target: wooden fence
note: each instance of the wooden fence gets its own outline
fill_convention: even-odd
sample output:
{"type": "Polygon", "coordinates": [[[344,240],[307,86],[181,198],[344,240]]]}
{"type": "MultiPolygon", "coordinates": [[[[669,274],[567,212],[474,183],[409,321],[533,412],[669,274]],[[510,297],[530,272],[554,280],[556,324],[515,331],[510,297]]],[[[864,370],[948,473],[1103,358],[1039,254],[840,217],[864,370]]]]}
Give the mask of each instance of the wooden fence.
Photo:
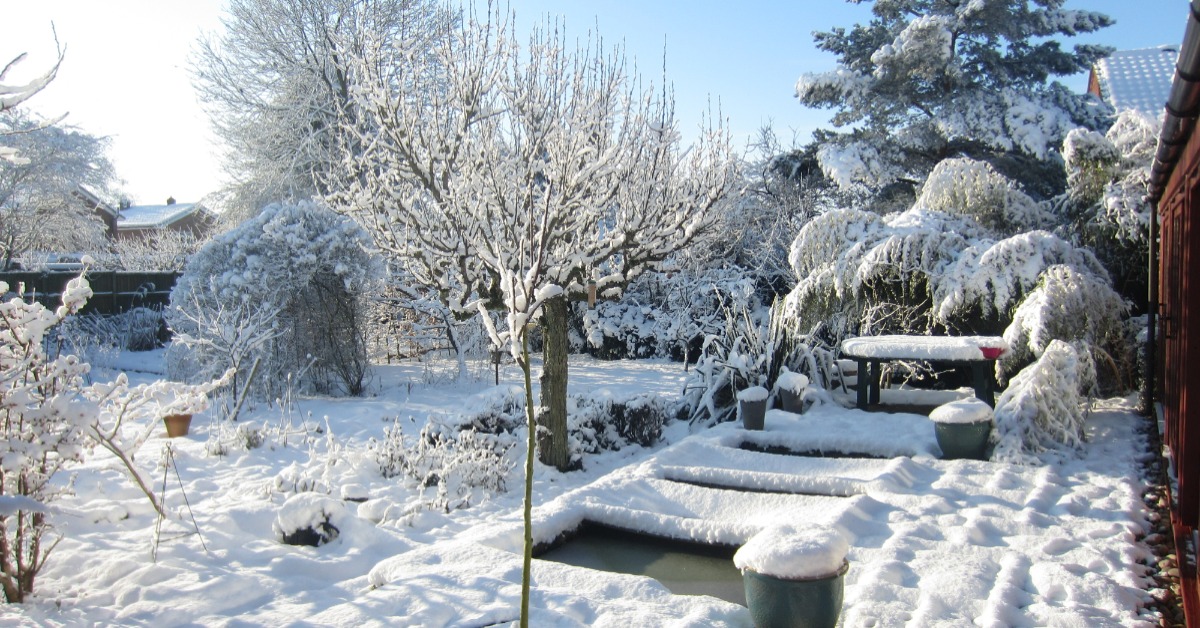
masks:
{"type": "MultiPolygon", "coordinates": [[[[86,276],[94,294],[83,309],[83,313],[115,314],[139,307],[164,308],[169,302],[170,293],[181,273],[172,272],[91,271],[86,276]]],[[[37,301],[50,308],[57,307],[61,302],[61,295],[68,282],[79,274],[71,271],[50,271],[44,272],[15,271],[0,273],[0,280],[8,284],[10,293],[16,293],[23,285],[23,294],[26,301],[37,301]]]]}

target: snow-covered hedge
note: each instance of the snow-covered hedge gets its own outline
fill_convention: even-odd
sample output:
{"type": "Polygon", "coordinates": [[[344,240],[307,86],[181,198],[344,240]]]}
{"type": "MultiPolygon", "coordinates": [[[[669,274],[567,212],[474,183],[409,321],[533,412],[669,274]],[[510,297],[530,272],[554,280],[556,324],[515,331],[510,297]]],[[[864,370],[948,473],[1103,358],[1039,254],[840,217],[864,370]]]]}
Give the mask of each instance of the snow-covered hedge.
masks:
{"type": "Polygon", "coordinates": [[[265,398],[275,398],[290,380],[303,390],[322,393],[344,392],[357,395],[364,386],[368,365],[363,330],[366,291],[382,272],[367,234],[353,222],[311,201],[267,206],[259,215],[209,243],[191,259],[172,292],[168,321],[177,334],[169,365],[173,378],[208,379],[230,367],[238,368],[239,378],[246,377],[255,359],[261,360],[253,389],[265,398]]]}
{"type": "Polygon", "coordinates": [[[683,271],[671,273],[646,273],[633,282],[618,300],[602,300],[591,310],[579,304],[582,342],[576,347],[604,359],[631,359],[657,357],[695,360],[702,339],[723,329],[730,314],[755,305],[754,281],[747,274],[735,268],[721,268],[704,271],[683,271]]]}
{"type": "MultiPolygon", "coordinates": [[[[655,394],[641,394],[625,398],[617,397],[604,389],[581,395],[569,395],[568,400],[568,437],[572,466],[583,465],[583,454],[623,448],[632,445],[651,446],[659,441],[664,424],[675,418],[677,411],[675,404],[655,394]]],[[[497,388],[480,403],[477,412],[460,420],[465,428],[493,434],[508,435],[523,429],[526,422],[523,390],[519,386],[497,388]]]]}

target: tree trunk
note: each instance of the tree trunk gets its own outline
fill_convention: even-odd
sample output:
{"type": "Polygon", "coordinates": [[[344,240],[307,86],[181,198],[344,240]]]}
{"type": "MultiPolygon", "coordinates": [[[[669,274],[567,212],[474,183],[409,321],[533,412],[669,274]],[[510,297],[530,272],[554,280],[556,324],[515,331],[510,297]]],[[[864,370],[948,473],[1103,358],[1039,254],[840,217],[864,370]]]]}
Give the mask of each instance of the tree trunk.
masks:
{"type": "Polygon", "coordinates": [[[564,295],[547,300],[544,305],[543,368],[541,383],[541,404],[543,409],[539,417],[539,456],[542,463],[564,471],[570,468],[570,454],[568,446],[567,421],[568,343],[569,302],[564,295]]]}

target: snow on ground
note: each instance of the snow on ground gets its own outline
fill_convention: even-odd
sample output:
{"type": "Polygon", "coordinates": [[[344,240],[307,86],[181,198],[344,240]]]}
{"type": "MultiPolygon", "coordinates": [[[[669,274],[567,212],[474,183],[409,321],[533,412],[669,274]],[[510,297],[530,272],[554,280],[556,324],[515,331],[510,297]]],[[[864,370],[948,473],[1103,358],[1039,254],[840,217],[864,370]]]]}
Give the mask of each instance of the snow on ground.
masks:
{"type": "MultiPolygon", "coordinates": [[[[1050,457],[1044,466],[1026,467],[975,461],[940,461],[931,422],[920,415],[871,413],[825,406],[801,415],[770,411],[763,432],[747,432],[732,423],[693,434],[685,422],[667,426],[664,445],[587,456],[585,471],[563,474],[539,466],[536,475],[535,539],[548,543],[587,520],[679,538],[738,545],[778,524],[814,523],[834,527],[849,543],[843,623],[848,626],[945,625],[1152,625],[1139,611],[1148,598],[1143,565],[1153,556],[1137,538],[1148,526],[1137,468],[1146,448],[1137,434],[1132,402],[1116,400],[1097,408],[1088,419],[1089,449],[1080,457],[1050,457]],[[769,453],[779,451],[845,451],[861,457],[821,458],[769,453]]],[[[213,426],[201,416],[185,439],[151,438],[137,458],[160,490],[166,477],[166,502],[176,517],[164,523],[154,562],[155,517],[148,501],[126,480],[113,460],[96,453],[73,474],[75,495],[59,502],[54,521],[64,535],[39,579],[33,603],[0,607],[0,623],[34,625],[475,625],[503,624],[517,619],[521,572],[520,470],[513,471],[507,494],[453,513],[408,510],[416,490],[381,477],[365,446],[397,418],[418,424],[482,405],[491,386],[491,370],[484,381],[456,383],[442,371],[412,364],[379,368],[377,395],[359,399],[300,399],[287,411],[262,405],[243,416],[274,434],[262,448],[210,455],[204,445],[213,426]],[[340,496],[344,490],[369,496],[363,505],[347,502],[337,540],[317,548],[283,545],[272,532],[284,502],[301,487],[340,496]],[[153,466],[169,443],[178,471],[153,466]],[[277,431],[291,425],[286,446],[277,431]]],[[[740,606],[710,597],[673,595],[654,580],[534,560],[533,625],[750,625],[749,613],[740,606]]],[[[684,376],[681,365],[661,362],[598,362],[576,357],[572,361],[572,393],[607,388],[620,396],[641,392],[679,394],[684,376]]],[[[154,354],[118,362],[147,379],[157,370],[154,354]]],[[[511,364],[502,373],[502,386],[519,381],[511,364]]]]}

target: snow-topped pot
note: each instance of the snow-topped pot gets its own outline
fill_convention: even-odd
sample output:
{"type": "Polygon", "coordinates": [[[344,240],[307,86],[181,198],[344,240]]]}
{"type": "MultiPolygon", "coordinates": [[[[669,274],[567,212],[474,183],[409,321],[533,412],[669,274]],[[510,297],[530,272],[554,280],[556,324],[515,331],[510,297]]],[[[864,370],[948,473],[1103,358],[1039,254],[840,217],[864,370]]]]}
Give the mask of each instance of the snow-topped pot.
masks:
{"type": "Polygon", "coordinates": [[[849,543],[837,530],[830,527],[807,523],[797,524],[785,524],[764,529],[755,535],[734,554],[734,564],[742,571],[750,570],[760,574],[786,579],[797,580],[828,577],[840,571],[844,565],[849,549],[849,543]]]}
{"type": "Polygon", "coordinates": [[[992,428],[993,416],[992,408],[976,397],[954,401],[937,407],[930,414],[930,419],[934,422],[935,434],[943,459],[970,459],[983,460],[987,459],[987,447],[992,428]]]}
{"type": "Polygon", "coordinates": [[[769,394],[766,388],[759,386],[754,386],[738,392],[738,409],[744,428],[748,430],[760,430],[764,429],[767,401],[769,394]]]}
{"type": "Polygon", "coordinates": [[[798,393],[802,393],[807,387],[809,383],[809,378],[801,373],[796,373],[789,371],[784,371],[777,377],[777,387],[782,390],[787,390],[798,393]]]}
{"type": "Polygon", "coordinates": [[[768,398],[769,392],[765,387],[759,386],[755,386],[753,387],[747,388],[738,392],[737,397],[738,400],[747,402],[764,401],[768,398]]]}
{"type": "Polygon", "coordinates": [[[929,415],[930,419],[936,423],[949,424],[968,424],[986,422],[991,422],[993,418],[993,410],[988,404],[977,398],[972,397],[947,403],[937,407],[929,415]]]}
{"type": "Polygon", "coordinates": [[[784,370],[777,378],[776,385],[783,410],[788,412],[799,413],[803,412],[803,395],[809,383],[808,377],[802,374],[784,370]]]}
{"type": "Polygon", "coordinates": [[[755,627],[835,627],[843,604],[844,576],[849,567],[846,558],[849,546],[844,537],[834,529],[813,524],[777,526],[763,530],[750,539],[734,556],[735,564],[742,572],[747,604],[755,627]]]}

